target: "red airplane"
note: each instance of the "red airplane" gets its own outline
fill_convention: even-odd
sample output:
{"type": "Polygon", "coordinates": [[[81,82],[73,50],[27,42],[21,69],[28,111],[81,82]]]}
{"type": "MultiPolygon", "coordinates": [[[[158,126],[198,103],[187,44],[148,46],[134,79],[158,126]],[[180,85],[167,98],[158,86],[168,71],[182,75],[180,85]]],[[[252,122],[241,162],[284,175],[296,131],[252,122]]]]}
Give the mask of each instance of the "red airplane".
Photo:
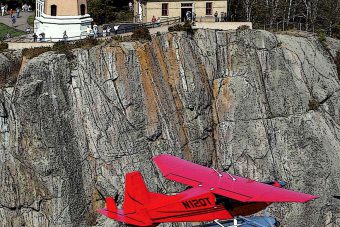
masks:
{"type": "Polygon", "coordinates": [[[147,188],[140,172],[133,172],[126,174],[126,188],[124,200],[123,209],[117,209],[116,203],[112,197],[106,197],[106,208],[99,210],[99,212],[107,217],[129,225],[142,226],[154,226],[160,223],[169,222],[196,222],[232,219],[238,216],[245,216],[253,214],[264,209],[274,202],[292,202],[305,203],[318,197],[281,188],[283,184],[277,181],[262,183],[253,180],[240,177],[196,164],[190,162],[167,154],[162,154],[152,158],[166,179],[172,180],[192,187],[175,195],[167,195],[151,192],[147,188]]]}

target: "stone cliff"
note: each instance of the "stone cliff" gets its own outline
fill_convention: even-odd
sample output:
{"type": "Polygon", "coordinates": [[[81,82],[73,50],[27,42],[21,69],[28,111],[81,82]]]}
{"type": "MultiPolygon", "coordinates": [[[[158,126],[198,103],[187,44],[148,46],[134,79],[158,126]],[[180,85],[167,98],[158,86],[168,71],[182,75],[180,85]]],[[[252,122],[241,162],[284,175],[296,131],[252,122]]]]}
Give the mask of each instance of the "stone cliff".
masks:
{"type": "MultiPolygon", "coordinates": [[[[179,191],[183,186],[165,180],[150,161],[152,156],[162,153],[173,154],[195,162],[225,170],[235,174],[259,180],[281,179],[288,182],[288,188],[321,196],[317,200],[304,204],[273,204],[268,211],[277,217],[284,226],[335,226],[340,224],[340,203],[331,197],[340,193],[340,80],[334,60],[334,52],[330,52],[313,37],[295,37],[254,30],[242,31],[223,31],[199,30],[192,36],[185,33],[170,33],[155,37],[148,43],[114,43],[91,48],[74,50],[75,59],[69,61],[65,55],[51,52],[45,53],[31,60],[22,60],[22,68],[17,52],[11,56],[0,54],[1,76],[16,75],[17,81],[2,87],[0,91],[0,226],[110,226],[118,224],[99,215],[96,210],[104,206],[103,197],[109,195],[116,197],[120,205],[123,201],[124,183],[124,173],[135,170],[141,170],[150,190],[166,193],[179,191]]],[[[333,45],[340,49],[339,42],[333,41],[333,45]]]]}

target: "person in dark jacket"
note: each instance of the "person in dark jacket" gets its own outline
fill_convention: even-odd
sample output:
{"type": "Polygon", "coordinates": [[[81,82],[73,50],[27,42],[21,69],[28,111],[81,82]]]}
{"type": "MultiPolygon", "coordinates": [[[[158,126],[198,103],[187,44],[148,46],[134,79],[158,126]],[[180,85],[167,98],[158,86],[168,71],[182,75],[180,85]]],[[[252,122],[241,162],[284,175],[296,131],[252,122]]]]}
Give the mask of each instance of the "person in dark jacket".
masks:
{"type": "Polygon", "coordinates": [[[36,42],[37,42],[37,37],[38,37],[36,33],[34,33],[33,36],[33,41],[36,42]]]}

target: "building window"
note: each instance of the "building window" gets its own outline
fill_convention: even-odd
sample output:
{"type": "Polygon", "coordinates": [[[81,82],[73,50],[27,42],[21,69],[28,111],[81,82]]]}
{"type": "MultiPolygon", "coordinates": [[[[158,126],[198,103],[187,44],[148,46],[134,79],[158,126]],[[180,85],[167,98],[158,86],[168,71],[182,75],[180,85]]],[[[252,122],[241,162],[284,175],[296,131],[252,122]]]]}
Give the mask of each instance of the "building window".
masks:
{"type": "Polygon", "coordinates": [[[212,2],[207,2],[206,5],[206,15],[212,15],[212,2]]]}
{"type": "Polygon", "coordinates": [[[187,7],[191,8],[192,7],[192,3],[181,3],[181,7],[187,7]]]}
{"type": "Polygon", "coordinates": [[[51,5],[51,16],[57,16],[57,6],[55,5],[51,5]]]}
{"type": "Polygon", "coordinates": [[[85,13],[86,10],[86,8],[85,4],[81,4],[80,7],[80,9],[81,15],[85,15],[86,11],[85,13]]]}
{"type": "Polygon", "coordinates": [[[168,16],[168,3],[162,3],[162,16],[168,16]]]}

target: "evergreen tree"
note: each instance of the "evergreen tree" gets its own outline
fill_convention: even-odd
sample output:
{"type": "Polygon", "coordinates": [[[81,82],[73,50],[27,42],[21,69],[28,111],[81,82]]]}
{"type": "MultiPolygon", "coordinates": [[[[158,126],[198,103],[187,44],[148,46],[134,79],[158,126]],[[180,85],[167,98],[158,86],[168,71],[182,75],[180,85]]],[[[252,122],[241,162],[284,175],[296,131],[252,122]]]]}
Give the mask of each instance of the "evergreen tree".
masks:
{"type": "Polygon", "coordinates": [[[131,20],[132,16],[132,12],[128,11],[128,6],[129,0],[89,0],[88,3],[88,11],[89,13],[96,23],[100,24],[113,22],[118,19],[119,20],[131,20]]]}
{"type": "Polygon", "coordinates": [[[106,23],[113,21],[114,21],[115,17],[115,11],[116,7],[114,5],[114,1],[112,0],[90,0],[92,1],[88,1],[88,12],[91,16],[94,19],[95,23],[101,24],[106,23]]]}

